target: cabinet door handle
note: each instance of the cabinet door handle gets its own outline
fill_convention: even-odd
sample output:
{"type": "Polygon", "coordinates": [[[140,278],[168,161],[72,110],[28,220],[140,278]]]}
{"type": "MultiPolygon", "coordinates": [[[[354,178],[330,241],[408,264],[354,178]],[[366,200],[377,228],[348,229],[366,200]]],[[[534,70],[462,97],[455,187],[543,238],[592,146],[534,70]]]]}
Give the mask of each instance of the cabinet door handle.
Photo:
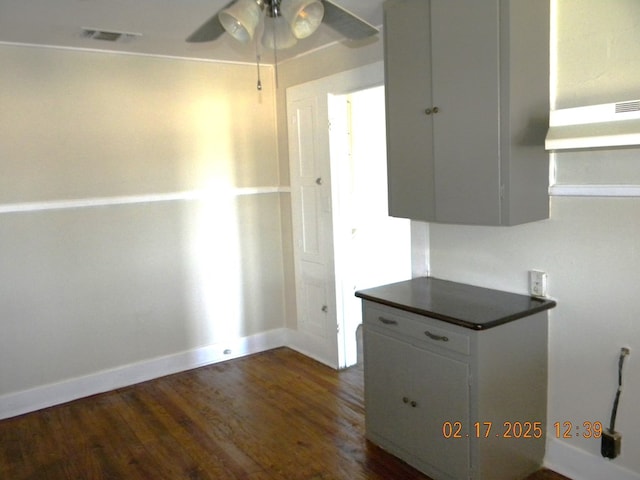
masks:
{"type": "Polygon", "coordinates": [[[439,113],[439,107],[433,107],[433,110],[432,110],[434,114],[435,114],[439,113]]]}
{"type": "Polygon", "coordinates": [[[425,335],[432,339],[432,340],[448,342],[449,341],[449,337],[434,334],[428,331],[424,331],[425,335]]]}
{"type": "Polygon", "coordinates": [[[397,325],[398,323],[396,320],[388,319],[384,317],[381,316],[377,319],[379,319],[379,321],[386,325],[397,325]]]}
{"type": "Polygon", "coordinates": [[[425,111],[426,116],[427,115],[436,114],[439,112],[439,107],[435,107],[431,108],[427,108],[425,111]]]}
{"type": "Polygon", "coordinates": [[[406,396],[402,398],[403,403],[406,404],[410,405],[411,407],[415,408],[417,407],[417,403],[415,400],[411,400],[407,397],[406,396]]]}

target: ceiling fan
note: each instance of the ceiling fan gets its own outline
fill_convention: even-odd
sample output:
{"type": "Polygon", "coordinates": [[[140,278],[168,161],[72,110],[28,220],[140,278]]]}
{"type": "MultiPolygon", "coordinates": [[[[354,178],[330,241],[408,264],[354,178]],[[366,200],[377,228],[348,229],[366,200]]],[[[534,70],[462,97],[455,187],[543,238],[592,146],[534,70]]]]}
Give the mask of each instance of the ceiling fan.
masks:
{"type": "Polygon", "coordinates": [[[379,32],[377,28],[329,0],[233,0],[210,18],[185,40],[191,43],[208,42],[218,39],[225,31],[240,42],[245,43],[255,40],[257,70],[258,74],[257,89],[262,90],[260,75],[260,45],[274,50],[276,89],[278,84],[277,59],[277,49],[286,49],[296,44],[298,39],[303,39],[314,33],[323,22],[346,38],[352,40],[364,39],[379,32]]]}
{"type": "Polygon", "coordinates": [[[352,40],[364,39],[379,32],[377,28],[329,0],[233,0],[210,18],[185,40],[191,43],[214,41],[226,32],[239,41],[245,43],[255,40],[257,52],[259,39],[262,46],[275,50],[289,48],[296,44],[298,39],[306,38],[315,32],[322,22],[346,38],[352,40]]]}

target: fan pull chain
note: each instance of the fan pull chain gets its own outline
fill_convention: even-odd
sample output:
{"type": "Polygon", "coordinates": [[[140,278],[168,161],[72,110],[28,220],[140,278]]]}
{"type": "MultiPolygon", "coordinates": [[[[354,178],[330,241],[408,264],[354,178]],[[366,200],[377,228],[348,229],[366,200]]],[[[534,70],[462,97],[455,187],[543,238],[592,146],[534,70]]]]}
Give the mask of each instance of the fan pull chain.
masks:
{"type": "Polygon", "coordinates": [[[260,75],[260,56],[258,53],[256,56],[257,76],[257,90],[260,91],[262,90],[262,85],[260,75]]]}
{"type": "Polygon", "coordinates": [[[278,88],[278,57],[277,52],[278,54],[277,45],[276,28],[274,28],[273,30],[273,34],[274,56],[274,61],[275,85],[276,91],[278,88]]]}

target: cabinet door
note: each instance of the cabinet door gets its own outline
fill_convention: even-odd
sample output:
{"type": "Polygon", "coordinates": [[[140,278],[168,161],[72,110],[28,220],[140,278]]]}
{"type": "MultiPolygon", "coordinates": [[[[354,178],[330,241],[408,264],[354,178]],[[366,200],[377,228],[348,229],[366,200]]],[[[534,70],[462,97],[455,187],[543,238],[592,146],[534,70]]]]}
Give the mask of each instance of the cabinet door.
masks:
{"type": "Polygon", "coordinates": [[[381,437],[392,443],[406,452],[409,443],[408,436],[410,425],[408,416],[411,381],[411,376],[407,364],[407,350],[410,345],[379,333],[365,326],[364,336],[365,360],[365,417],[367,434],[371,437],[381,437]]]}
{"type": "Polygon", "coordinates": [[[470,464],[469,438],[445,438],[442,429],[444,422],[461,422],[466,429],[469,424],[469,395],[468,364],[423,349],[381,333],[369,327],[365,329],[365,394],[367,434],[372,438],[390,442],[404,454],[404,459],[410,462],[415,459],[457,479],[467,478],[470,464]]]}
{"type": "Polygon", "coordinates": [[[438,222],[473,224],[499,225],[501,221],[500,133],[500,69],[499,0],[431,0],[431,20],[432,92],[434,105],[439,109],[433,120],[434,139],[436,218],[438,222]]]}
{"type": "Polygon", "coordinates": [[[500,74],[500,51],[499,0],[388,0],[385,5],[385,73],[387,104],[389,215],[418,220],[468,224],[499,225],[502,220],[501,210],[500,105],[500,84],[509,81],[500,74]]]}
{"type": "Polygon", "coordinates": [[[422,0],[414,1],[389,1],[385,3],[384,35],[385,53],[385,85],[386,103],[389,212],[391,216],[428,221],[435,220],[435,203],[433,145],[432,133],[433,127],[433,115],[427,115],[424,111],[432,105],[431,92],[431,59],[428,47],[430,43],[430,15],[429,2],[422,0]]]}
{"type": "Polygon", "coordinates": [[[414,371],[411,399],[409,436],[412,453],[418,458],[456,479],[469,479],[470,458],[469,439],[464,432],[461,438],[445,438],[442,425],[446,422],[460,422],[466,430],[469,426],[469,368],[467,364],[430,351],[411,347],[408,351],[409,370],[414,371]]]}

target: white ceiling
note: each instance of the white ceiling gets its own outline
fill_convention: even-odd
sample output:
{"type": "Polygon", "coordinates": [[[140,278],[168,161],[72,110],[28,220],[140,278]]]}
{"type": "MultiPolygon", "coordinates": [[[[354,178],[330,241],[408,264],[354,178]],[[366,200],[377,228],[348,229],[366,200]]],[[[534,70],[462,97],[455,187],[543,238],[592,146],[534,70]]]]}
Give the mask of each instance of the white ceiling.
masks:
{"type": "MultiPolygon", "coordinates": [[[[185,42],[185,38],[230,1],[228,0],[0,0],[0,42],[4,43],[54,46],[83,49],[117,51],[156,55],[238,62],[255,62],[255,46],[239,44],[226,33],[216,41],[198,44],[185,42]],[[139,33],[143,35],[131,41],[110,42],[85,38],[81,34],[83,27],[109,31],[139,33]]],[[[294,48],[278,53],[278,61],[342,40],[338,34],[323,24],[314,35],[299,42],[294,48]]],[[[382,23],[382,0],[334,0],[337,4],[372,24],[379,27],[382,23]]],[[[273,63],[272,55],[264,53],[261,60],[266,63],[273,63]]]]}

